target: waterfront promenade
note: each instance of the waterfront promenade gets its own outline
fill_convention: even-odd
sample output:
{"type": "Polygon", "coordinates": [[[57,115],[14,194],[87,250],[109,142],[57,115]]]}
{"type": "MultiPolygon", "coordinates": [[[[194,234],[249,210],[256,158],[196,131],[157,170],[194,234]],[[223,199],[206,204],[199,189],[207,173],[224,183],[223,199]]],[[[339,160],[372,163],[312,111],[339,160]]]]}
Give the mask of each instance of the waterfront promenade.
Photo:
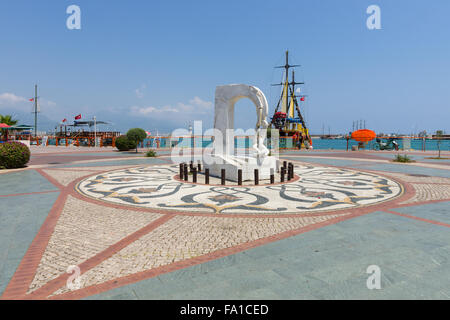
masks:
{"type": "MultiPolygon", "coordinates": [[[[33,147],[29,166],[21,170],[0,170],[0,197],[2,205],[0,224],[0,293],[2,299],[450,299],[450,160],[433,160],[438,152],[398,152],[410,155],[416,163],[393,163],[395,151],[366,151],[346,152],[341,150],[285,151],[279,157],[295,164],[297,179],[278,186],[258,186],[242,188],[195,185],[177,180],[177,166],[172,163],[169,150],[159,150],[156,158],[144,158],[144,153],[118,152],[111,148],[33,147]],[[367,267],[377,265],[381,271],[381,289],[369,290],[366,285],[367,267]],[[72,265],[80,269],[80,282],[74,282],[67,270],[72,265]]],[[[450,159],[450,152],[444,151],[441,156],[450,159]]]]}

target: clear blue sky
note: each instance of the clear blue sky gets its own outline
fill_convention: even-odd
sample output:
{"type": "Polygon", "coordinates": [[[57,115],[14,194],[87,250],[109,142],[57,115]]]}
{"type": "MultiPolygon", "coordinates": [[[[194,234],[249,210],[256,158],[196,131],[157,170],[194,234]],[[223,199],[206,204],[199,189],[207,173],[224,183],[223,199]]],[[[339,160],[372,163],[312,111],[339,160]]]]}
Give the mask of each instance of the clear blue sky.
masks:
{"type": "MultiPolygon", "coordinates": [[[[225,1],[163,1],[43,0],[37,1],[1,0],[0,8],[0,113],[14,113],[24,122],[30,122],[31,103],[23,100],[33,97],[35,82],[39,84],[43,124],[48,125],[66,118],[71,122],[76,114],[82,113],[84,120],[96,115],[98,119],[113,121],[121,131],[137,125],[151,131],[157,128],[165,132],[178,127],[186,127],[189,120],[202,119],[205,127],[212,127],[214,92],[216,85],[239,83],[255,85],[264,91],[273,109],[280,92],[269,84],[280,81],[281,74],[272,67],[283,62],[285,49],[289,49],[294,62],[303,65],[296,75],[307,83],[303,91],[308,97],[305,107],[307,121],[313,133],[321,133],[323,124],[333,132],[347,133],[355,119],[365,119],[368,127],[379,132],[398,132],[409,133],[425,129],[430,132],[439,129],[450,131],[450,0],[413,1],[395,0],[367,0],[225,1]],[[381,7],[381,30],[368,30],[366,26],[366,7],[375,3],[381,7]],[[81,30],[67,30],[66,25],[66,9],[71,3],[81,7],[81,30]]],[[[249,128],[255,126],[255,112],[249,101],[242,100],[237,105],[236,127],[249,128]]]]}

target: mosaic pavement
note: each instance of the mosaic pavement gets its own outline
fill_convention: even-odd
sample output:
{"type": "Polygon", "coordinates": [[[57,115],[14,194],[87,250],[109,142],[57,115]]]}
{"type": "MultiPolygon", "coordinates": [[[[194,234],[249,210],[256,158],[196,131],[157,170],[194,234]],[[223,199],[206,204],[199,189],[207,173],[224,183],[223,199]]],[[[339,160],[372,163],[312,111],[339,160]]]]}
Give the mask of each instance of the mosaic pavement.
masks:
{"type": "MultiPolygon", "coordinates": [[[[433,263],[444,270],[450,258],[448,219],[443,209],[450,198],[450,177],[370,170],[369,166],[363,170],[294,161],[299,179],[284,184],[252,186],[210,186],[181,182],[177,179],[178,165],[160,165],[166,160],[160,158],[154,161],[148,158],[146,166],[120,160],[112,166],[110,159],[96,166],[87,161],[63,167],[49,166],[3,175],[9,186],[0,186],[0,198],[13,206],[23,201],[22,210],[1,216],[0,227],[9,232],[3,241],[8,251],[0,251],[4,259],[0,263],[0,287],[3,299],[76,299],[123,289],[128,294],[130,285],[141,283],[162,276],[173,274],[175,280],[163,290],[176,294],[173,288],[189,288],[184,294],[189,296],[191,278],[183,277],[199,270],[214,270],[244,253],[267,262],[246,261],[247,269],[240,267],[222,278],[219,271],[210,276],[203,273],[195,275],[208,283],[212,291],[207,294],[222,298],[218,293],[228,289],[235,298],[248,291],[239,284],[244,282],[251,288],[265,279],[264,290],[277,290],[275,285],[287,277],[306,277],[305,273],[312,268],[307,261],[315,261],[317,249],[328,251],[333,262],[341,272],[347,264],[357,267],[357,260],[345,258],[350,255],[367,260],[363,246],[359,251],[348,250],[357,244],[367,245],[370,250],[378,250],[372,239],[378,237],[380,242],[389,234],[394,242],[402,237],[412,237],[410,227],[419,233],[424,225],[434,227],[432,237],[428,239],[429,230],[406,244],[423,247],[423,254],[412,247],[407,251],[387,243],[383,251],[391,269],[404,262],[405,252],[410,254],[409,263],[420,266],[430,259],[413,262],[428,252],[433,252],[433,263]],[[288,247],[286,259],[300,259],[302,266],[291,270],[287,261],[279,262],[276,257],[285,249],[271,249],[270,243],[288,247]],[[254,282],[243,281],[242,271],[260,269],[267,265],[279,270],[290,269],[282,278],[271,271],[254,272],[245,276],[254,282]],[[68,287],[72,275],[67,271],[70,266],[79,266],[80,276],[75,288],[68,287]],[[13,183],[18,179],[37,183],[41,189],[31,189],[22,183],[13,183]],[[429,214],[427,210],[414,210],[420,205],[441,205],[429,214]],[[382,225],[403,219],[418,225],[382,225]],[[34,210],[40,215],[32,230],[27,227],[34,217],[34,210]],[[320,240],[326,235],[332,239],[323,250],[320,240]],[[356,226],[349,230],[348,239],[344,239],[346,222],[356,226]],[[301,234],[307,234],[315,240],[304,242],[301,234]],[[370,224],[357,222],[366,216],[370,224]],[[38,197],[36,205],[29,201],[38,197]],[[295,242],[294,248],[287,245],[295,242]]],[[[320,273],[323,268],[329,268],[329,262],[310,262],[314,264],[314,279],[329,278],[329,272],[320,273]]],[[[152,282],[146,293],[153,297],[162,298],[152,288],[159,285],[152,282]]],[[[440,289],[432,294],[447,294],[440,289]]],[[[292,299],[296,294],[284,292],[292,299]]],[[[262,297],[274,297],[273,292],[262,297]]],[[[282,288],[290,287],[287,281],[282,288]]]]}
{"type": "Polygon", "coordinates": [[[124,205],[130,205],[148,208],[192,212],[249,214],[272,213],[279,214],[317,212],[325,210],[333,210],[346,209],[368,205],[390,200],[401,194],[402,188],[400,184],[383,176],[344,169],[309,165],[296,165],[295,172],[301,178],[296,181],[283,184],[254,186],[210,186],[181,182],[176,179],[178,167],[169,165],[163,166],[142,167],[120,170],[92,176],[80,182],[77,188],[80,193],[93,198],[124,205]]]}

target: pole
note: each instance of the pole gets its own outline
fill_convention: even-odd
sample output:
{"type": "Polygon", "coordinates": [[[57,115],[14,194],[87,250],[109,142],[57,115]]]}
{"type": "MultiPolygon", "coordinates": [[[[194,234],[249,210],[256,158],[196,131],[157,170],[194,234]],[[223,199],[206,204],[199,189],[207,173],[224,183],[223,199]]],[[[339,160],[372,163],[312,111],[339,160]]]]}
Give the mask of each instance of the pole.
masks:
{"type": "Polygon", "coordinates": [[[37,83],[35,86],[35,98],[34,100],[35,104],[35,108],[34,112],[35,116],[34,122],[35,128],[35,139],[37,136],[37,111],[38,113],[37,106],[38,101],[37,92],[37,83]]]}
{"type": "Polygon", "coordinates": [[[93,117],[94,121],[94,146],[97,147],[96,131],[96,116],[93,117]]]}

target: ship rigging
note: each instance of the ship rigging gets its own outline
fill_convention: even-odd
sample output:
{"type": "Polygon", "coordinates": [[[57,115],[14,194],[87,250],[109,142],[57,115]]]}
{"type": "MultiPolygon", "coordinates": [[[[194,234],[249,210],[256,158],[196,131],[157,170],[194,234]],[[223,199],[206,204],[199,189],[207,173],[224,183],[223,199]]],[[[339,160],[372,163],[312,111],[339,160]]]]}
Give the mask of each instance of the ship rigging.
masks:
{"type": "Polygon", "coordinates": [[[296,85],[303,85],[305,82],[295,82],[295,71],[292,70],[292,80],[289,79],[289,70],[298,67],[301,65],[289,65],[289,52],[286,50],[286,61],[284,66],[278,66],[274,68],[284,68],[284,82],[277,84],[273,84],[273,86],[281,86],[282,90],[280,98],[278,101],[271,123],[271,128],[279,130],[279,137],[292,137],[294,141],[294,146],[298,143],[300,147],[308,148],[312,147],[312,143],[306,123],[300,109],[299,102],[305,102],[307,95],[296,95],[296,85]]]}

